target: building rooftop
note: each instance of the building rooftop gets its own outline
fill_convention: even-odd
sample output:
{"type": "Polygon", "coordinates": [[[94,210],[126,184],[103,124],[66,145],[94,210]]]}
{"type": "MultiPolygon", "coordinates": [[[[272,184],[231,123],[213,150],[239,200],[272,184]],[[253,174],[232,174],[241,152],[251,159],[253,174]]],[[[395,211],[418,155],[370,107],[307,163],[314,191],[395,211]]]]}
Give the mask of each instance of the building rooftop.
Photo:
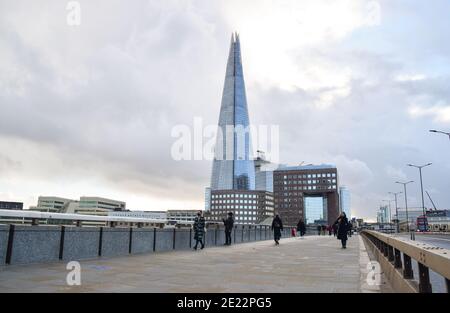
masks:
{"type": "Polygon", "coordinates": [[[277,168],[276,171],[283,171],[302,170],[309,170],[328,169],[336,169],[336,166],[331,164],[319,164],[321,165],[316,165],[288,166],[282,166],[277,168]]]}

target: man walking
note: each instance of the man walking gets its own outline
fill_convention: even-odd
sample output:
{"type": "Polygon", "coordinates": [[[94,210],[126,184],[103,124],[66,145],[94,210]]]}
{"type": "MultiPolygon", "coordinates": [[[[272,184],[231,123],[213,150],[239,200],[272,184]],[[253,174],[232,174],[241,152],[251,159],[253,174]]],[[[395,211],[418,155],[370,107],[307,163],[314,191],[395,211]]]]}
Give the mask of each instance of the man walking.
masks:
{"type": "Polygon", "coordinates": [[[195,242],[194,250],[197,250],[198,244],[199,242],[201,245],[201,249],[205,248],[204,247],[204,243],[205,225],[205,220],[203,216],[202,215],[202,211],[197,212],[197,216],[194,221],[194,227],[193,225],[194,231],[194,239],[196,243],[195,242]]]}
{"type": "Polygon", "coordinates": [[[228,213],[228,217],[227,219],[223,219],[223,221],[225,228],[225,232],[226,240],[225,245],[231,245],[231,235],[233,228],[234,224],[233,215],[232,211],[228,213]]]}

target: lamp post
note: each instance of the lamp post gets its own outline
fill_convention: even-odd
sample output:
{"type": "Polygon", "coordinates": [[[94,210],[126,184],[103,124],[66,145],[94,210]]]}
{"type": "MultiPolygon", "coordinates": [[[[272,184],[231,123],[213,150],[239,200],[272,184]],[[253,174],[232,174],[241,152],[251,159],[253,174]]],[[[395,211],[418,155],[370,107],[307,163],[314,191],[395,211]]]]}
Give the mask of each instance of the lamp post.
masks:
{"type": "Polygon", "coordinates": [[[412,183],[415,181],[401,182],[398,181],[394,183],[401,184],[404,186],[405,206],[406,212],[407,232],[409,232],[409,222],[408,211],[407,198],[406,185],[410,183],[412,183]]]}
{"type": "Polygon", "coordinates": [[[392,192],[388,192],[388,194],[390,194],[394,195],[395,200],[396,216],[396,229],[398,234],[399,232],[399,225],[398,208],[397,199],[397,195],[404,193],[402,192],[398,192],[396,193],[392,192]]]}
{"type": "Polygon", "coordinates": [[[428,130],[433,133],[438,133],[446,135],[449,137],[449,141],[450,139],[450,132],[447,132],[435,130],[428,130]]]}
{"type": "Polygon", "coordinates": [[[427,163],[429,164],[422,165],[420,166],[411,164],[407,164],[408,166],[417,168],[419,169],[420,179],[421,188],[422,206],[423,212],[423,216],[424,218],[426,214],[425,210],[424,201],[423,187],[422,178],[422,168],[423,168],[432,164],[433,163],[427,163]]]}

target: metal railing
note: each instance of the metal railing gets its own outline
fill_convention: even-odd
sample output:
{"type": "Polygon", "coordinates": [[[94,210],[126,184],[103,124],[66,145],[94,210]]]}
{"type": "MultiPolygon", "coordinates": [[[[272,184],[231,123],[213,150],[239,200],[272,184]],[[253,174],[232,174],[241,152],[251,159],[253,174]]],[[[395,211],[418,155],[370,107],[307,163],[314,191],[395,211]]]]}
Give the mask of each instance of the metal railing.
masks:
{"type": "Polygon", "coordinates": [[[432,293],[432,286],[430,282],[430,276],[429,271],[430,269],[444,278],[448,294],[450,291],[450,251],[445,249],[421,243],[413,243],[409,242],[405,239],[397,238],[379,232],[368,230],[363,230],[361,234],[371,241],[378,251],[380,256],[386,258],[391,265],[401,273],[404,280],[414,280],[414,273],[412,265],[412,259],[418,262],[418,274],[419,282],[417,291],[421,293],[432,293]]]}

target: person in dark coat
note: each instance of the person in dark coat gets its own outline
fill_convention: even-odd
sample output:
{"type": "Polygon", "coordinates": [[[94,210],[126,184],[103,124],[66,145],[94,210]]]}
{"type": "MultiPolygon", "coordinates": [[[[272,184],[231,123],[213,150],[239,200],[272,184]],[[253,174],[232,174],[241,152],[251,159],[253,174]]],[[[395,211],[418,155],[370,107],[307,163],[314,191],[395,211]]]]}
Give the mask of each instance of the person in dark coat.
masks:
{"type": "Polygon", "coordinates": [[[348,233],[348,225],[349,223],[346,216],[344,212],[343,211],[333,225],[337,225],[337,239],[341,241],[343,250],[344,249],[346,249],[346,243],[348,239],[347,235],[348,233]]]}
{"type": "Polygon", "coordinates": [[[274,240],[276,245],[279,245],[279,241],[281,237],[281,232],[283,229],[282,221],[278,214],[277,213],[272,222],[271,229],[274,233],[274,240]]]}
{"type": "Polygon", "coordinates": [[[196,219],[195,217],[194,222],[193,228],[194,230],[194,237],[195,243],[194,250],[197,250],[198,245],[200,242],[202,250],[204,247],[204,243],[205,225],[205,219],[202,215],[202,211],[198,211],[196,219]]]}
{"type": "Polygon", "coordinates": [[[349,222],[348,225],[348,236],[351,237],[352,235],[352,226],[353,226],[351,222],[349,222]]]}
{"type": "Polygon", "coordinates": [[[223,221],[225,228],[225,233],[226,241],[224,245],[231,245],[231,235],[233,228],[234,224],[233,213],[231,212],[228,213],[228,217],[227,219],[223,219],[223,221]]]}
{"type": "Polygon", "coordinates": [[[319,237],[321,234],[321,228],[322,230],[321,225],[318,225],[317,228],[319,237]]]}
{"type": "Polygon", "coordinates": [[[332,225],[333,230],[333,234],[335,238],[337,235],[337,230],[338,226],[336,225],[332,225]]]}
{"type": "Polygon", "coordinates": [[[303,220],[303,218],[300,218],[300,219],[297,225],[297,231],[300,235],[300,237],[303,237],[305,234],[306,230],[306,226],[303,220]]]}
{"type": "Polygon", "coordinates": [[[332,231],[333,229],[331,225],[329,225],[328,224],[327,229],[329,233],[329,237],[330,236],[332,235],[332,231]]]}

